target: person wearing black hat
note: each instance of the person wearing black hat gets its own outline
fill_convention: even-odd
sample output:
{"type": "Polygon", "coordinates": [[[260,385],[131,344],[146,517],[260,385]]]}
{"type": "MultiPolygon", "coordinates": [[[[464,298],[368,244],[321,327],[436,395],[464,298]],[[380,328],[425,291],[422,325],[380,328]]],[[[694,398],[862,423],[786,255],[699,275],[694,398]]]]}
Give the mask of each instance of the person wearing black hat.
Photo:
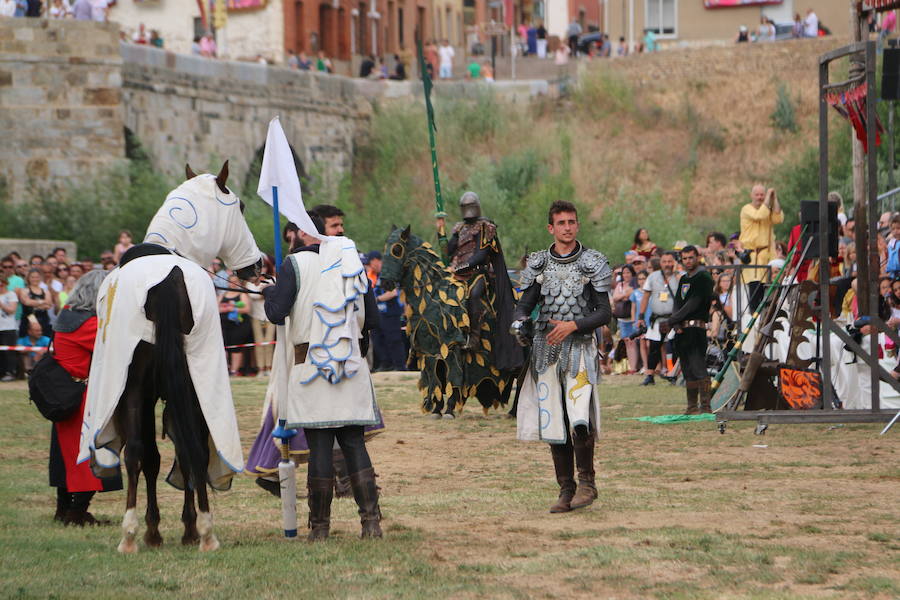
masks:
{"type": "Polygon", "coordinates": [[[398,288],[386,292],[382,287],[380,277],[382,266],[382,254],[377,251],[371,251],[366,255],[367,261],[367,273],[375,294],[380,318],[378,327],[371,332],[374,355],[374,371],[405,371],[406,359],[402,327],[403,308],[398,296],[398,288]]]}

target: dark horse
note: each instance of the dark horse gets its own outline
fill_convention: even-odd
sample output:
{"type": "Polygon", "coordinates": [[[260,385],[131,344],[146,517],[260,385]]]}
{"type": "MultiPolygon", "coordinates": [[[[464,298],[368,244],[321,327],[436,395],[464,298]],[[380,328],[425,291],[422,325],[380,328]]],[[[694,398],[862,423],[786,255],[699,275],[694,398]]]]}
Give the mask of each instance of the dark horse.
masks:
{"type": "Polygon", "coordinates": [[[467,339],[470,323],[466,308],[465,286],[451,274],[430,244],[410,233],[410,226],[403,230],[394,227],[386,241],[381,277],[386,288],[398,286],[403,290],[406,304],[407,328],[412,354],[421,373],[418,387],[423,395],[423,410],[437,417],[454,418],[469,397],[477,397],[486,416],[489,409],[507,404],[518,370],[502,370],[497,367],[497,317],[493,290],[489,289],[483,298],[485,313],[480,347],[469,350],[462,348],[467,339]]]}
{"type": "MultiPolygon", "coordinates": [[[[174,444],[176,460],[167,481],[185,492],[182,519],[184,525],[183,544],[200,543],[200,551],[216,550],[220,545],[212,530],[207,484],[222,490],[229,488],[232,472],[213,481],[210,449],[216,450],[189,367],[188,355],[185,349],[187,336],[196,334],[195,325],[211,327],[208,313],[205,321],[195,322],[188,277],[198,278],[198,269],[182,260],[181,266],[174,265],[163,280],[148,289],[143,307],[144,317],[153,324],[154,343],[140,340],[134,348],[123,392],[111,417],[117,438],[108,447],[124,446],[124,460],[128,477],[128,487],[122,539],[117,549],[124,553],[137,553],[136,535],[139,523],[135,512],[139,476],[142,472],[146,481],[147,497],[145,544],[150,547],[161,546],[156,484],[160,466],[160,455],[156,441],[155,407],[158,399],[164,400],[163,436],[168,435],[174,444]]],[[[226,186],[228,172],[227,161],[212,183],[212,175],[196,175],[187,167],[187,182],[172,192],[151,223],[145,241],[126,252],[121,261],[118,284],[127,280],[122,276],[127,272],[131,278],[140,277],[145,257],[173,254],[207,266],[210,251],[235,269],[240,279],[250,279],[258,275],[261,267],[261,256],[243,219],[243,205],[226,186]],[[193,225],[203,220],[207,221],[204,240],[191,240],[193,225]]],[[[106,289],[106,299],[99,299],[100,310],[107,301],[104,328],[111,316],[115,290],[106,289]]],[[[229,396],[227,406],[233,409],[229,396]]]]}

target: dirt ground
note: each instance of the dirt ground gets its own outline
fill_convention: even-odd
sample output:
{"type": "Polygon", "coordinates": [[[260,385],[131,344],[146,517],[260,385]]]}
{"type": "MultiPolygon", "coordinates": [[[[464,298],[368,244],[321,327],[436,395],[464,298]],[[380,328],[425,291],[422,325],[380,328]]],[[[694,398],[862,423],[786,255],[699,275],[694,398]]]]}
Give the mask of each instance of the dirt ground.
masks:
{"type": "MultiPolygon", "coordinates": [[[[566,514],[548,514],[557,492],[547,445],[515,441],[515,422],[497,410],[486,416],[473,402],[456,421],[433,420],[420,412],[414,374],[376,374],[374,380],[388,430],[368,443],[382,490],[385,537],[376,547],[354,540],[359,527],[352,500],[335,500],[331,540],[320,549],[294,545],[290,561],[308,560],[313,569],[327,569],[328,560],[343,560],[348,588],[317,580],[316,589],[330,597],[685,598],[900,598],[900,540],[898,432],[879,438],[880,425],[772,425],[764,436],[756,436],[752,423],[731,423],[723,436],[712,422],[657,426],[627,418],[653,414],[670,414],[681,411],[685,390],[665,384],[642,389],[636,377],[612,376],[601,387],[604,434],[595,454],[600,499],[589,508],[566,514]],[[381,577],[387,588],[363,584],[366,577],[381,577]]],[[[215,560],[244,563],[261,552],[284,553],[279,503],[242,475],[231,491],[213,496],[213,511],[223,548],[215,560]]],[[[153,585],[170,585],[170,552],[197,562],[197,577],[212,577],[193,552],[178,549],[180,493],[162,485],[163,534],[171,545],[155,553],[142,551],[143,566],[163,579],[153,585]]],[[[0,497],[24,500],[43,529],[48,495],[40,458],[21,449],[27,438],[15,438],[4,451],[4,463],[29,466],[27,488],[0,489],[0,497]]],[[[235,400],[245,452],[258,432],[263,380],[234,380],[235,400]]],[[[93,531],[71,555],[111,561],[119,534],[115,528],[93,531]]],[[[121,494],[104,494],[95,501],[95,510],[118,520],[124,499],[121,494]]],[[[225,597],[253,581],[239,570],[210,595],[225,597]]],[[[0,389],[0,402],[9,407],[22,392],[6,386],[0,389]]],[[[15,582],[28,568],[0,563],[15,582]]],[[[44,427],[37,416],[31,438],[41,438],[44,427]]],[[[162,445],[164,471],[172,454],[166,441],[162,445]]],[[[299,500],[300,521],[305,521],[305,501],[299,500]]]]}
{"type": "MultiPolygon", "coordinates": [[[[721,436],[712,424],[663,426],[616,420],[625,413],[634,413],[637,406],[624,406],[644,394],[634,378],[618,377],[614,382],[628,381],[629,387],[606,385],[600,389],[606,405],[603,437],[597,452],[599,499],[590,509],[560,516],[546,513],[555,496],[550,456],[544,444],[524,444],[514,441],[514,422],[497,415],[483,417],[480,410],[467,412],[459,422],[435,422],[410,410],[390,411],[390,429],[371,445],[388,497],[397,495],[414,504],[418,494],[451,499],[442,515],[393,515],[400,523],[426,531],[433,560],[455,564],[471,561],[473,556],[505,556],[503,563],[526,563],[534,557],[515,555],[525,546],[538,556],[578,550],[590,533],[612,547],[653,546],[653,531],[675,527],[716,533],[728,537],[768,540],[808,552],[830,552],[873,531],[892,531],[894,560],[898,559],[898,482],[896,437],[879,438],[877,426],[837,427],[825,425],[782,426],[764,436],[755,436],[751,424],[733,425],[721,436]],[[523,503],[512,502],[485,512],[479,508],[494,503],[500,490],[528,496],[523,503]]],[[[647,565],[638,561],[621,571],[635,577],[692,580],[703,566],[684,568],[678,562],[647,565]]],[[[553,595],[579,583],[540,575],[531,580],[514,568],[516,584],[553,595]]],[[[677,412],[684,390],[666,387],[653,389],[651,398],[677,412]]],[[[828,585],[833,588],[861,575],[858,570],[829,574],[828,585]]],[[[390,388],[410,380],[407,375],[382,376],[379,383],[390,388]]],[[[827,595],[827,591],[801,584],[793,591],[827,595]]],[[[775,566],[789,558],[775,557],[775,566]]]]}

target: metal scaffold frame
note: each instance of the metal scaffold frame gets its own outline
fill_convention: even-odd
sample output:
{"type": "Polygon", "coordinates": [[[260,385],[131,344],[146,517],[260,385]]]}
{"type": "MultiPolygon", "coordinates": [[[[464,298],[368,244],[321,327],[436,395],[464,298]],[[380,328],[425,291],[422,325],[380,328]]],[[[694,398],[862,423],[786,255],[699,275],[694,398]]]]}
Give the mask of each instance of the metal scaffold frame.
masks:
{"type": "MultiPolygon", "coordinates": [[[[724,433],[725,423],[730,420],[757,420],[757,434],[762,434],[770,423],[843,423],[888,422],[898,413],[895,409],[880,409],[880,382],[884,381],[900,392],[900,384],[879,363],[878,332],[886,333],[900,348],[900,337],[879,317],[877,275],[880,270],[877,242],[878,196],[877,189],[876,102],[876,42],[860,41],[824,54],[819,59],[819,223],[828,223],[828,133],[829,106],[826,96],[830,91],[865,82],[867,86],[866,121],[867,152],[865,163],[865,182],[864,197],[856,199],[855,219],[857,224],[856,240],[859,251],[857,296],[859,300],[860,316],[868,316],[872,327],[867,350],[853,340],[846,330],[831,318],[829,295],[830,265],[827,258],[819,260],[818,303],[816,307],[822,339],[819,369],[822,374],[822,404],[821,409],[744,411],[738,410],[722,410],[717,415],[720,431],[724,433]],[[836,335],[849,350],[868,365],[870,375],[871,403],[869,409],[835,409],[832,389],[831,347],[828,338],[836,335]],[[851,67],[849,80],[830,83],[829,68],[834,61],[842,58],[859,59],[861,54],[863,58],[863,71],[855,73],[851,67]]],[[[819,257],[827,257],[831,233],[829,226],[820,226],[818,243],[819,257]]]]}

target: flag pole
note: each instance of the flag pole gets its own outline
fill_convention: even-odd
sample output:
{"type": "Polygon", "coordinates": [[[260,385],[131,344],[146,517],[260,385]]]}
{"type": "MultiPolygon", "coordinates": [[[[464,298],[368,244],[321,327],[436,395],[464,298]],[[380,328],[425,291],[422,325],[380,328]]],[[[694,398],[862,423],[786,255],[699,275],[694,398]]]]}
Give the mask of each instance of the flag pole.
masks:
{"type": "Polygon", "coordinates": [[[280,217],[278,201],[278,186],[272,186],[274,233],[275,267],[276,274],[280,269],[282,258],[281,231],[280,222],[280,217]]]}

